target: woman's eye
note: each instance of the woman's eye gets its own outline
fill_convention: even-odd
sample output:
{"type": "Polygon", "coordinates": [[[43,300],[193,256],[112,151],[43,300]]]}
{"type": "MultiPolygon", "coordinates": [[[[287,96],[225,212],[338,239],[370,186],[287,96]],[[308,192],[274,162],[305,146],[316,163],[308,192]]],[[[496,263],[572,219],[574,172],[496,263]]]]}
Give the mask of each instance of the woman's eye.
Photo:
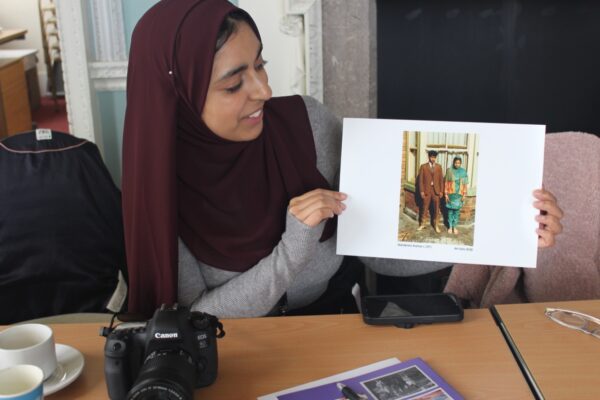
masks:
{"type": "Polygon", "coordinates": [[[238,91],[241,87],[243,82],[241,80],[237,85],[224,89],[229,93],[234,93],[238,91]]]}
{"type": "Polygon", "coordinates": [[[256,71],[257,70],[261,70],[264,69],[265,65],[269,62],[265,60],[262,60],[260,63],[255,66],[256,71]]]}

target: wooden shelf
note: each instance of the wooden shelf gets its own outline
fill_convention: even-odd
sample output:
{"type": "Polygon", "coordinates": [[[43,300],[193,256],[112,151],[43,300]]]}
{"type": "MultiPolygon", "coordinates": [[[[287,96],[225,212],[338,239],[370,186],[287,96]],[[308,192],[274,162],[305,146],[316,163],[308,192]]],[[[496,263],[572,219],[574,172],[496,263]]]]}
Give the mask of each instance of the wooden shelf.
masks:
{"type": "Polygon", "coordinates": [[[0,33],[0,44],[6,43],[13,40],[18,39],[24,39],[27,32],[27,29],[3,29],[0,33]]]}

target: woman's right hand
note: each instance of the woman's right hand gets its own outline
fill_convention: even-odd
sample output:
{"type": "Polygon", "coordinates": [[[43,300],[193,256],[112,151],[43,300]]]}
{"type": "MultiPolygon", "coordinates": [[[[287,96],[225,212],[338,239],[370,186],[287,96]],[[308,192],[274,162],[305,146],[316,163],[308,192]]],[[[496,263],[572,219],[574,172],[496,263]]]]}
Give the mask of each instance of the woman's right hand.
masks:
{"type": "Polygon", "coordinates": [[[346,199],[347,195],[343,193],[324,189],[315,189],[297,197],[291,199],[289,205],[288,209],[291,214],[299,220],[310,227],[314,227],[324,220],[340,214],[346,207],[342,201],[346,199]]]}

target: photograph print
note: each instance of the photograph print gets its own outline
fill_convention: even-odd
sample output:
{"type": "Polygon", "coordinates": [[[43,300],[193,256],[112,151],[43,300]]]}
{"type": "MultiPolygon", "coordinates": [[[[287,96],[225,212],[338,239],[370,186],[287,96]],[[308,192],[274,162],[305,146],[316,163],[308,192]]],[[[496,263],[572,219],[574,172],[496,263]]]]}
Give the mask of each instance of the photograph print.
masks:
{"type": "Polygon", "coordinates": [[[411,400],[452,400],[452,397],[447,394],[443,389],[439,388],[435,390],[416,397],[411,398],[411,400]]]}
{"type": "Polygon", "coordinates": [[[474,239],[476,206],[479,134],[472,133],[429,132],[405,131],[403,139],[402,165],[398,225],[398,242],[432,243],[465,246],[473,246],[474,239]]]}
{"type": "Polygon", "coordinates": [[[533,190],[542,187],[544,154],[545,126],[539,125],[344,118],[340,182],[340,191],[349,195],[344,203],[347,207],[338,218],[337,252],[341,255],[519,267],[536,267],[538,251],[537,218],[539,211],[534,205],[533,190]]]}
{"type": "Polygon", "coordinates": [[[433,381],[416,366],[411,366],[409,368],[362,382],[361,384],[375,400],[397,400],[404,399],[410,396],[427,391],[437,386],[433,381]]]}

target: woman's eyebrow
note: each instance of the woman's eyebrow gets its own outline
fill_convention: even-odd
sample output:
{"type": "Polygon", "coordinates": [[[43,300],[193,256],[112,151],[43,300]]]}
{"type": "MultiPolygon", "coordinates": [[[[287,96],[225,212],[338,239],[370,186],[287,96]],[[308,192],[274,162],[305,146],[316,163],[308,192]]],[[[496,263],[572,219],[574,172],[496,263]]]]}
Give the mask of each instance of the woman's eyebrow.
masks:
{"type": "Polygon", "coordinates": [[[248,67],[247,63],[237,67],[227,72],[223,75],[220,77],[218,81],[226,80],[227,79],[246,70],[248,67]]]}
{"type": "MultiPolygon", "coordinates": [[[[248,69],[248,65],[247,64],[243,64],[227,72],[218,79],[218,81],[221,81],[227,79],[248,69]]],[[[263,48],[262,43],[261,43],[258,50],[257,54],[256,59],[260,58],[263,48]]]]}

